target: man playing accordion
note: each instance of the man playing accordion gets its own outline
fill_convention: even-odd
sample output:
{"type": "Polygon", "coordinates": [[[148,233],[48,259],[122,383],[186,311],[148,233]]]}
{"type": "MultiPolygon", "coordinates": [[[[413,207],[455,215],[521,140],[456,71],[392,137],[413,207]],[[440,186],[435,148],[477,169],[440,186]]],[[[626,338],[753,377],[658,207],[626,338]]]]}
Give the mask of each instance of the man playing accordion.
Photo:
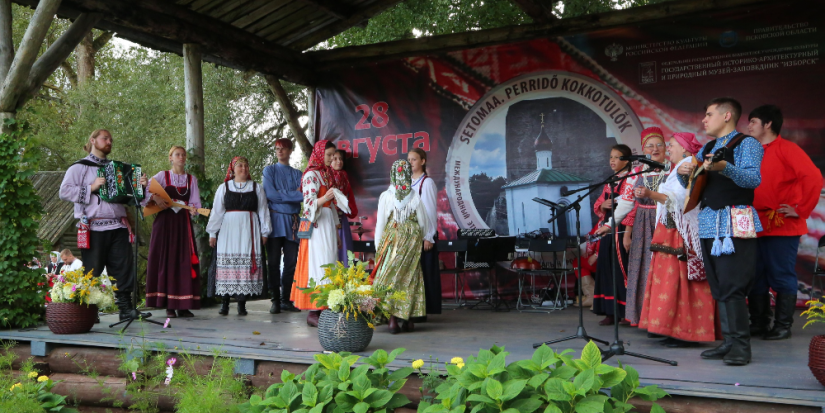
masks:
{"type": "MultiPolygon", "coordinates": [[[[83,149],[90,154],[70,166],[65,175],[61,185],[59,195],[60,199],[74,203],[74,217],[80,220],[79,226],[78,245],[82,252],[82,260],[87,270],[93,270],[94,276],[100,276],[105,267],[108,274],[115,278],[117,285],[115,301],[120,311],[120,320],[130,317],[146,317],[150,315],[138,313],[131,299],[131,294],[135,286],[132,249],[133,236],[126,217],[126,205],[102,201],[99,188],[106,183],[106,178],[98,176],[98,170],[111,162],[107,157],[112,147],[112,137],[110,132],[104,129],[93,131],[83,149]]],[[[144,187],[148,184],[146,176],[142,175],[138,184],[144,187]]]]}

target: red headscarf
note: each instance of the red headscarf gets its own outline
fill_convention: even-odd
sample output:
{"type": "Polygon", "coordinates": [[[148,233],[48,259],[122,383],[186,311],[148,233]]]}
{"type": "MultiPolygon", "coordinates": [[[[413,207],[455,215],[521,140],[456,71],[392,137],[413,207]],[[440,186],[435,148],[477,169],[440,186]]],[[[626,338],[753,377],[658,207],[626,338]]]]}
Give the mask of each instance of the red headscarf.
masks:
{"type": "Polygon", "coordinates": [[[343,194],[347,195],[351,192],[351,188],[347,172],[343,170],[338,171],[330,167],[330,171],[332,175],[333,182],[333,186],[341,190],[343,194]]]}
{"type": "Polygon", "coordinates": [[[235,175],[234,173],[234,169],[238,161],[244,161],[248,166],[248,161],[245,157],[239,156],[235,156],[230,163],[227,172],[224,182],[234,179],[235,175]]]}
{"type": "Polygon", "coordinates": [[[302,182],[307,173],[314,171],[318,171],[328,187],[333,187],[335,184],[331,172],[330,174],[331,169],[324,163],[324,156],[328,140],[321,140],[315,143],[312,153],[309,158],[307,167],[302,177],[302,182]]]}
{"type": "Polygon", "coordinates": [[[697,154],[700,149],[701,151],[702,145],[695,139],[695,134],[687,132],[680,132],[673,134],[673,138],[675,138],[684,149],[689,153],[693,154],[697,154]]]}
{"type": "Polygon", "coordinates": [[[657,138],[661,139],[664,144],[664,140],[665,141],[662,130],[658,127],[650,127],[643,130],[641,134],[641,144],[643,149],[648,140],[652,138],[657,138]]]}

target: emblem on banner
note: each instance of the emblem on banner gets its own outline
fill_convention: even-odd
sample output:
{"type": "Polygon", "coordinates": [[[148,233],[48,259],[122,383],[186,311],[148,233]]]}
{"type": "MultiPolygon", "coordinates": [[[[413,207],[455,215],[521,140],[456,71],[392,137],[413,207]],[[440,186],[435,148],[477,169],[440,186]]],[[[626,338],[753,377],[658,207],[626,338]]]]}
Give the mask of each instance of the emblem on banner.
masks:
{"type": "Polygon", "coordinates": [[[731,47],[735,46],[738,42],[738,34],[733,30],[722,33],[720,36],[719,41],[720,46],[725,47],[731,47]]]}
{"type": "Polygon", "coordinates": [[[655,61],[651,62],[646,62],[640,63],[639,67],[640,73],[640,84],[649,84],[657,82],[656,63],[655,61]]]}
{"type": "Polygon", "coordinates": [[[622,45],[614,43],[605,48],[605,54],[614,62],[618,60],[617,57],[623,53],[624,49],[622,45]]]}

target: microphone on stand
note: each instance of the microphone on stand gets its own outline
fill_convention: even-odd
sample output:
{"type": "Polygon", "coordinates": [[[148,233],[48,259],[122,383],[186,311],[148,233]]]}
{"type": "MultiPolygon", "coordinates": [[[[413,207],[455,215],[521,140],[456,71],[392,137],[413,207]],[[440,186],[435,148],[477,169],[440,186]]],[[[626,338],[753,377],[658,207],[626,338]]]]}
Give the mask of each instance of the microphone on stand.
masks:
{"type": "Polygon", "coordinates": [[[627,161],[637,161],[646,164],[654,169],[665,169],[665,164],[652,160],[649,155],[631,155],[629,156],[624,156],[620,157],[620,160],[627,161]]]}

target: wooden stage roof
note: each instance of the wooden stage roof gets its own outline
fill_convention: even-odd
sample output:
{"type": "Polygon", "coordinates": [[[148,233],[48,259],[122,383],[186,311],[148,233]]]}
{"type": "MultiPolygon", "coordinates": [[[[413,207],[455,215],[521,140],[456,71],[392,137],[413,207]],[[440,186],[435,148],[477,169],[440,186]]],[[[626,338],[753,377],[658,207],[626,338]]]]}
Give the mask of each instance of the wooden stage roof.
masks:
{"type": "MultiPolygon", "coordinates": [[[[452,50],[545,37],[559,36],[631,24],[638,24],[715,10],[753,7],[769,0],[679,0],[605,13],[558,19],[551,12],[552,1],[544,0],[511,0],[533,19],[531,24],[413,39],[305,53],[310,48],[352,27],[365,25],[369,19],[398,4],[403,0],[62,0],[57,13],[61,18],[75,19],[82,13],[99,13],[102,17],[95,28],[116,32],[117,36],[160,51],[182,54],[182,46],[186,42],[202,46],[204,61],[247,71],[255,71],[304,85],[314,85],[318,69],[372,62],[389,58],[440,53],[452,50]]],[[[40,0],[12,0],[19,4],[35,8],[40,0]]]]}

